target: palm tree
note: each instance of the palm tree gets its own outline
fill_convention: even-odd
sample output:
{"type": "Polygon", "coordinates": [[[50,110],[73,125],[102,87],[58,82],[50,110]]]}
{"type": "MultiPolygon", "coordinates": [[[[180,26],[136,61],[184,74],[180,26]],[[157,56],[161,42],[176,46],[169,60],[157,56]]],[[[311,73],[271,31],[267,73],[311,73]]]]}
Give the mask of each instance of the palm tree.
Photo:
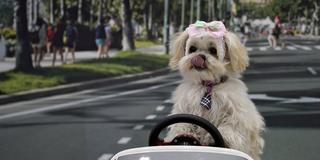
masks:
{"type": "Polygon", "coordinates": [[[134,50],[135,48],[133,33],[132,21],[132,13],[130,8],[130,4],[129,0],[123,0],[122,3],[122,15],[123,33],[123,37],[122,42],[123,50],[130,50],[128,49],[134,50]]]}
{"type": "Polygon", "coordinates": [[[78,5],[78,12],[77,15],[78,13],[77,18],[78,23],[80,23],[81,25],[82,21],[82,0],[79,0],[77,1],[78,5]]]}
{"type": "Polygon", "coordinates": [[[15,69],[21,71],[29,71],[33,70],[32,59],[31,57],[32,49],[31,45],[28,38],[28,32],[27,25],[28,25],[27,20],[27,16],[26,7],[27,9],[26,1],[28,0],[15,0],[15,5],[14,3],[15,8],[17,37],[16,52],[16,64],[15,69]]]}

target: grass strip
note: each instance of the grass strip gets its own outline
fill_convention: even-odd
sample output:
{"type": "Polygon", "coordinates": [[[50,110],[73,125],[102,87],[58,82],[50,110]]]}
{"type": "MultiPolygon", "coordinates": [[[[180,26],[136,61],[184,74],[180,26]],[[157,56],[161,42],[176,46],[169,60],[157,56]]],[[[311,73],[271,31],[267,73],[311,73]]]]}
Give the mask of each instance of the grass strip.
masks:
{"type": "Polygon", "coordinates": [[[13,70],[8,72],[0,73],[0,94],[10,94],[18,92],[42,88],[57,86],[63,84],[78,82],[121,75],[137,73],[163,68],[167,66],[169,57],[166,55],[157,55],[145,54],[134,51],[124,51],[119,53],[115,57],[106,59],[96,59],[83,61],[72,64],[68,64],[57,67],[45,67],[37,69],[29,73],[25,73],[13,70]]]}

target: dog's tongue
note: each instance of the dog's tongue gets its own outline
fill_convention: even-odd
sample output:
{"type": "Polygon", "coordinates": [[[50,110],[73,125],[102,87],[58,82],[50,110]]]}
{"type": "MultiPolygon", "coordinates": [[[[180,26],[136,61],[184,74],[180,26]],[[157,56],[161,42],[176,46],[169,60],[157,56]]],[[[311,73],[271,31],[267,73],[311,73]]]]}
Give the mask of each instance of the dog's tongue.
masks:
{"type": "Polygon", "coordinates": [[[202,58],[199,54],[198,56],[196,56],[191,59],[191,63],[196,67],[203,68],[205,68],[205,60],[203,58],[203,56],[202,58]]]}

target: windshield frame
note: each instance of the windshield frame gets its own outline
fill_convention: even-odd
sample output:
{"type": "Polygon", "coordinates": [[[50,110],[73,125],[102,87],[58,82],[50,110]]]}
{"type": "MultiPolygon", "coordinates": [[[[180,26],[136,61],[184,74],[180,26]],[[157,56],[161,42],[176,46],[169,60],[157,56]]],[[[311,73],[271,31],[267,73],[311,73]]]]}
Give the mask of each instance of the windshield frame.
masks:
{"type": "Polygon", "coordinates": [[[242,152],[237,150],[226,148],[213,147],[203,146],[152,146],[150,147],[143,147],[128,149],[120,152],[113,156],[111,160],[116,160],[120,157],[122,156],[126,156],[136,154],[150,153],[155,152],[159,153],[160,152],[188,152],[192,151],[193,152],[214,153],[219,154],[232,155],[242,157],[249,160],[253,160],[250,156],[245,153],[242,152]]]}

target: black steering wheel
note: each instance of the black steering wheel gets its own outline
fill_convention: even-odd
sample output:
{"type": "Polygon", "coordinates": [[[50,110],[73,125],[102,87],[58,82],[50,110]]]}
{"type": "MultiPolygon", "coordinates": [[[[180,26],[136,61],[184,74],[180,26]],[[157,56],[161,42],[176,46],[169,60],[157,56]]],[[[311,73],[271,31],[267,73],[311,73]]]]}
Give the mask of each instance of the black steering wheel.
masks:
{"type": "Polygon", "coordinates": [[[193,136],[187,135],[179,135],[176,137],[170,142],[166,142],[162,139],[158,138],[162,130],[167,127],[173,124],[178,123],[188,123],[200,126],[201,127],[207,131],[212,137],[215,141],[215,143],[214,144],[210,144],[209,146],[226,148],[223,138],[218,129],[209,122],[203,118],[194,115],[188,114],[174,114],[176,115],[169,116],[155,126],[151,132],[149,138],[149,146],[168,145],[201,145],[199,141],[195,138],[193,136]]]}

